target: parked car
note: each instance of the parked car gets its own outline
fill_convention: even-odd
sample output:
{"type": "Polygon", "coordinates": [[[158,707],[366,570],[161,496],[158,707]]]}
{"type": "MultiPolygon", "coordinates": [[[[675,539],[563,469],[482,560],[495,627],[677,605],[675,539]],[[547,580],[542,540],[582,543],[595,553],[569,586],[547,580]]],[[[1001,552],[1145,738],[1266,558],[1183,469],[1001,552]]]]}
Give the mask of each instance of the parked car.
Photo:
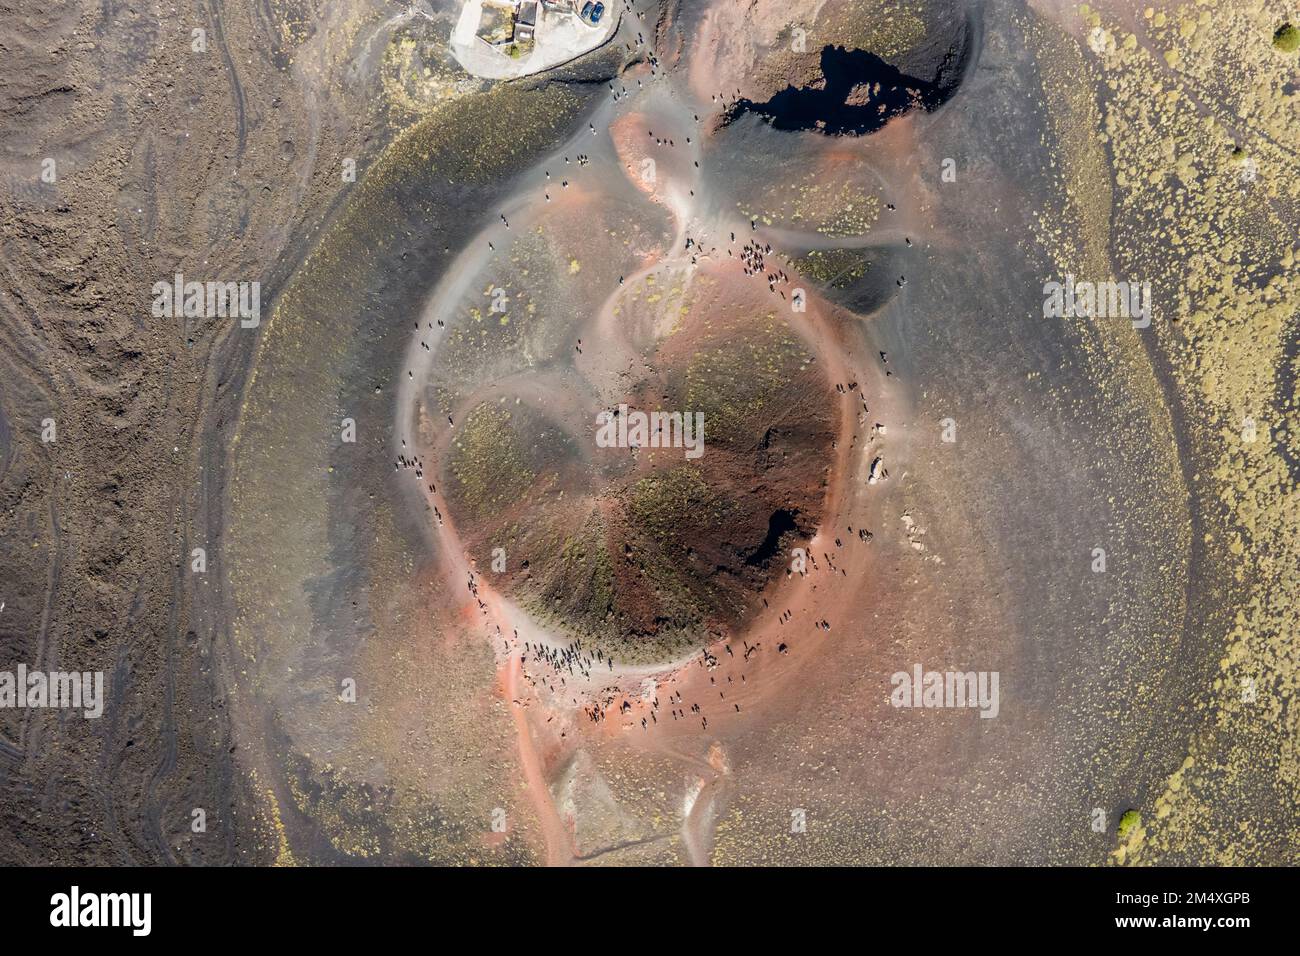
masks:
{"type": "Polygon", "coordinates": [[[591,11],[590,20],[593,25],[598,23],[604,11],[604,4],[601,2],[596,2],[591,11]]]}

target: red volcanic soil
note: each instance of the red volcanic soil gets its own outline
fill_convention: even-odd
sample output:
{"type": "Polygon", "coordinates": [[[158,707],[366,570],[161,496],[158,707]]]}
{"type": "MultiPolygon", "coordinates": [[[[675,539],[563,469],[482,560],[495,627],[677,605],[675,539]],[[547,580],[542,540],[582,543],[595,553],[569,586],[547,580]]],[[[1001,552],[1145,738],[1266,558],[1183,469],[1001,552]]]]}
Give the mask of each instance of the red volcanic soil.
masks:
{"type": "MultiPolygon", "coordinates": [[[[453,517],[467,551],[481,556],[505,548],[513,574],[496,586],[540,621],[602,648],[619,660],[668,660],[731,631],[762,606],[762,592],[775,576],[785,577],[791,540],[810,537],[822,519],[831,451],[838,428],[833,392],[807,343],[782,316],[762,278],[745,277],[734,260],[704,268],[694,278],[677,329],[647,350],[640,369],[608,406],[593,400],[585,412],[527,391],[528,405],[484,405],[479,412],[493,417],[489,447],[504,474],[509,493],[472,499],[459,449],[449,456],[445,481],[453,517]],[[659,411],[704,417],[701,447],[600,447],[596,439],[601,411],[617,415],[659,411]],[[547,421],[562,406],[578,421],[547,421]],[[542,433],[554,437],[547,445],[536,440],[542,433]]],[[[582,356],[587,368],[601,361],[597,344],[582,356]]],[[[611,343],[610,355],[625,354],[611,343]]]]}
{"type": "Polygon", "coordinates": [[[814,83],[819,75],[816,35],[811,29],[801,52],[796,52],[791,31],[791,24],[811,26],[826,3],[822,0],[753,0],[745,4],[713,4],[705,12],[691,33],[688,78],[693,95],[707,102],[711,96],[762,100],[789,84],[804,86],[814,83]]]}

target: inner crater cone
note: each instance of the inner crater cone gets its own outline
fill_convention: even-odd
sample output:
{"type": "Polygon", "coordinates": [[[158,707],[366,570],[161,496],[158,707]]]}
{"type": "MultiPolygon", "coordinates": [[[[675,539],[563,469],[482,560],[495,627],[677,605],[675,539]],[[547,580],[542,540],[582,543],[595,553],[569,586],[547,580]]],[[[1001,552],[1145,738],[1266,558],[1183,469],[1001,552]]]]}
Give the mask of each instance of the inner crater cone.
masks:
{"type": "MultiPolygon", "coordinates": [[[[443,465],[448,504],[464,545],[491,583],[560,639],[576,640],[625,664],[666,662],[743,628],[763,606],[762,593],[788,573],[790,550],[812,536],[823,517],[836,422],[836,403],[811,350],[788,323],[770,314],[757,320],[691,323],[662,340],[640,378],[613,402],[603,405],[593,391],[573,420],[557,420],[550,410],[564,403],[504,398],[480,403],[464,418],[443,465]],[[606,438],[620,434],[638,438],[636,427],[618,429],[618,417],[659,411],[704,418],[701,447],[604,447],[597,436],[604,423],[606,438]]],[[[675,437],[696,438],[667,428],[655,438],[665,446],[675,437]]]]}

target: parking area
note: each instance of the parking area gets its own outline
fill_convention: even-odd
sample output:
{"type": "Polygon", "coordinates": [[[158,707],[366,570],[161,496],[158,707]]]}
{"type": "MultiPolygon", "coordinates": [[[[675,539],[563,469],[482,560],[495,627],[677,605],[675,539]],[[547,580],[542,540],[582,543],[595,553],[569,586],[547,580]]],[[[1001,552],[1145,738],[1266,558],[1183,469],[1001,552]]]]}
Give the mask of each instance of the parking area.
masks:
{"type": "Polygon", "coordinates": [[[553,68],[599,47],[613,35],[619,22],[619,13],[600,0],[466,0],[451,37],[451,50],[458,62],[471,74],[492,79],[516,78],[553,68]]]}

